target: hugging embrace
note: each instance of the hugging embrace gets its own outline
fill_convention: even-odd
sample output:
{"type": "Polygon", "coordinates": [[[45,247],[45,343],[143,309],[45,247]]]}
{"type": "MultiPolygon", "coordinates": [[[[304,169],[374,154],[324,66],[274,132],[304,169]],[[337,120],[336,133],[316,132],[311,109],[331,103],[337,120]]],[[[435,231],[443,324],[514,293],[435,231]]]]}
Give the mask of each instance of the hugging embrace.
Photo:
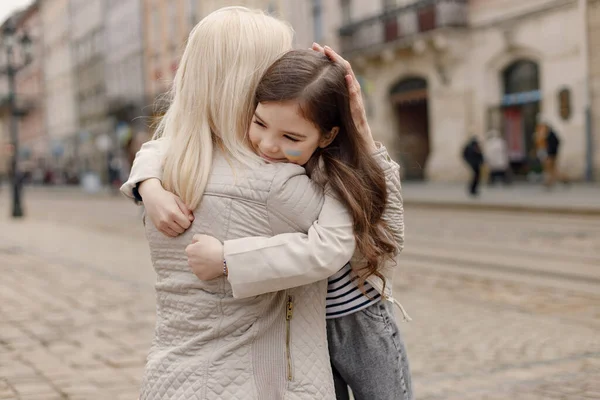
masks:
{"type": "Polygon", "coordinates": [[[394,303],[408,320],[408,316],[392,295],[393,277],[404,235],[403,212],[398,164],[391,160],[385,147],[373,140],[362,102],[360,88],[349,64],[332,50],[315,44],[311,50],[291,50],[293,32],[287,23],[261,12],[240,7],[227,7],[209,14],[192,30],[174,81],[171,102],[157,129],[154,140],[145,144],[137,155],[129,179],[121,189],[126,196],[144,203],[146,232],[156,276],[157,317],[155,335],[145,366],[140,400],[177,399],[349,399],[349,388],[357,400],[405,400],[413,398],[410,373],[405,347],[394,316],[394,303]]]}

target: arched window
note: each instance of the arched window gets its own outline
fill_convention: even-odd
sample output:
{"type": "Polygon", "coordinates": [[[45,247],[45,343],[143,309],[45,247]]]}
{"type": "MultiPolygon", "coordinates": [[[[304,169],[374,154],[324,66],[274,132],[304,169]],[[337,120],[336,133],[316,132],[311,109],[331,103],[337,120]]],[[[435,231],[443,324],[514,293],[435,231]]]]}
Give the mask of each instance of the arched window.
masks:
{"type": "Polygon", "coordinates": [[[425,100],[427,97],[427,82],[425,79],[417,77],[412,77],[410,78],[403,79],[390,88],[390,97],[393,103],[418,100],[425,100]]]}
{"type": "Polygon", "coordinates": [[[394,85],[390,90],[390,94],[394,94],[403,93],[415,90],[420,90],[427,89],[427,81],[424,79],[416,77],[411,78],[407,78],[402,80],[394,85]]]}
{"type": "Polygon", "coordinates": [[[507,67],[503,72],[504,90],[504,94],[510,94],[534,91],[539,89],[539,69],[537,63],[527,60],[518,60],[507,67]]]}

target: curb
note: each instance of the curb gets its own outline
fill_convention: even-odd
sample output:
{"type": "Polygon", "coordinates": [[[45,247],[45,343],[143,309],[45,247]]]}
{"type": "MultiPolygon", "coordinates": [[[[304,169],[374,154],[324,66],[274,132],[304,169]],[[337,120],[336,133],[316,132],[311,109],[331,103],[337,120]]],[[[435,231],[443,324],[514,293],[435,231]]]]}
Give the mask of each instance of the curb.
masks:
{"type": "Polygon", "coordinates": [[[548,206],[534,206],[522,204],[509,204],[479,203],[475,200],[469,203],[463,202],[448,201],[442,202],[424,200],[408,199],[404,199],[404,207],[435,209],[459,210],[497,211],[546,214],[582,216],[600,216],[600,208],[584,207],[548,206]]]}

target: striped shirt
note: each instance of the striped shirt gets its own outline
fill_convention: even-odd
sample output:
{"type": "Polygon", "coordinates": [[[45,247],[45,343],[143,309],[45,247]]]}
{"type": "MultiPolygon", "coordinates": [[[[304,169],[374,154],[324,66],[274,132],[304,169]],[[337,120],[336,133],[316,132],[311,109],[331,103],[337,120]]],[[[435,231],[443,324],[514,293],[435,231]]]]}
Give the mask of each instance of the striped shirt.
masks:
{"type": "Polygon", "coordinates": [[[328,279],[328,290],[326,300],[326,318],[330,319],[342,317],[359,311],[381,300],[381,295],[366,281],[364,285],[364,289],[369,298],[359,289],[356,280],[352,280],[350,263],[347,263],[342,269],[328,279]]]}

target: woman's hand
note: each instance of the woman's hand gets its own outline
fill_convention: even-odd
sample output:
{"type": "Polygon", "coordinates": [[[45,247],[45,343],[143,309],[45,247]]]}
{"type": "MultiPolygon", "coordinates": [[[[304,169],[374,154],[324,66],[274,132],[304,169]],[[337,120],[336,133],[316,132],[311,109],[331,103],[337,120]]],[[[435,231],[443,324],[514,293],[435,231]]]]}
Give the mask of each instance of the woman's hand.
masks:
{"type": "Polygon", "coordinates": [[[224,247],[222,243],[212,236],[198,234],[193,236],[192,244],[188,245],[185,250],[188,257],[188,264],[196,276],[201,280],[206,281],[214,279],[224,275],[224,247]]]}
{"type": "Polygon", "coordinates": [[[317,43],[313,43],[312,49],[320,52],[326,55],[331,60],[345,66],[346,70],[346,83],[348,88],[350,105],[353,120],[355,125],[359,132],[363,137],[371,152],[375,152],[377,147],[373,139],[369,124],[368,125],[366,114],[362,97],[360,85],[355,75],[349,62],[344,59],[332,49],[328,46],[322,47],[317,43]]]}
{"type": "Polygon", "coordinates": [[[147,215],[158,230],[165,235],[171,237],[175,237],[182,233],[189,228],[194,218],[193,214],[178,196],[165,190],[158,179],[152,178],[141,183],[139,187],[139,193],[142,198],[145,209],[147,215]]]}

